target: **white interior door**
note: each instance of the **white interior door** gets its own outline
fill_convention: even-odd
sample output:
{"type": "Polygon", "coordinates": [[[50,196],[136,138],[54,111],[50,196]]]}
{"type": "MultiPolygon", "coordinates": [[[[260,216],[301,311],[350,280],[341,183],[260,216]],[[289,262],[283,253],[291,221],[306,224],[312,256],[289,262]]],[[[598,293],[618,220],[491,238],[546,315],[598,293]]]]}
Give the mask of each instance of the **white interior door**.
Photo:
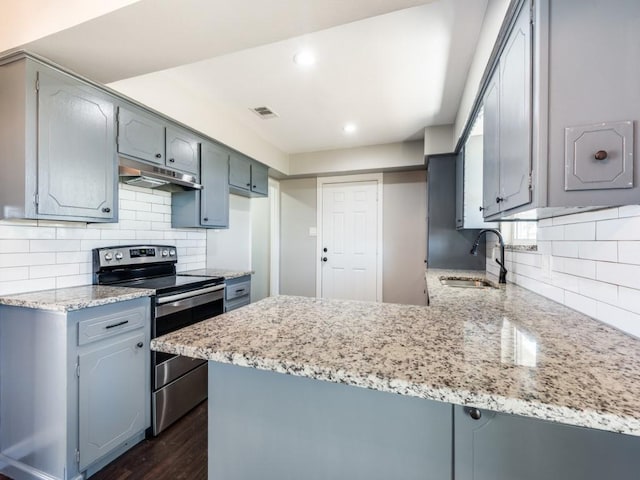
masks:
{"type": "Polygon", "coordinates": [[[321,297],[328,298],[375,301],[379,301],[378,258],[379,221],[378,214],[378,181],[363,181],[344,183],[328,183],[322,185],[321,262],[321,297]]]}

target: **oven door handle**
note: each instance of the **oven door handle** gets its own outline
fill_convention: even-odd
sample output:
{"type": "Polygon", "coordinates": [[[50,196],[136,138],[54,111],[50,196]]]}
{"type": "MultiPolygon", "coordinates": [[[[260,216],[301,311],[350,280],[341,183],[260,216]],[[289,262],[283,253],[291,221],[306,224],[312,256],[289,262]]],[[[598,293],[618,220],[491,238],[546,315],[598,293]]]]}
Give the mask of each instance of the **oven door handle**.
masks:
{"type": "Polygon", "coordinates": [[[157,304],[161,305],[167,303],[173,302],[187,298],[191,298],[200,295],[217,291],[223,290],[226,286],[225,284],[221,284],[215,286],[193,291],[172,295],[161,297],[157,299],[157,304]]]}

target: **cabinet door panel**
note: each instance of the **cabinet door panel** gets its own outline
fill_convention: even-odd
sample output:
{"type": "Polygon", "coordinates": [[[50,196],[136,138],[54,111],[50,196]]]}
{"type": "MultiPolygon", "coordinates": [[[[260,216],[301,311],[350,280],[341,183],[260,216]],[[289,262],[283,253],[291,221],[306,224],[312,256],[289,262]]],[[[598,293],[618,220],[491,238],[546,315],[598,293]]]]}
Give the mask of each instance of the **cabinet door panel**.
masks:
{"type": "Polygon", "coordinates": [[[163,123],[148,116],[130,111],[120,107],[118,114],[118,151],[123,154],[138,158],[146,161],[164,165],[165,161],[164,155],[165,147],[165,128],[163,123]]]}
{"type": "Polygon", "coordinates": [[[500,204],[496,200],[500,195],[500,174],[499,165],[500,157],[499,126],[500,112],[499,108],[500,104],[499,91],[499,77],[496,71],[486,92],[484,102],[483,147],[483,216],[486,217],[494,214],[500,212],[500,204]]]}
{"type": "Polygon", "coordinates": [[[464,146],[458,154],[456,158],[456,228],[464,228],[464,203],[465,199],[464,184],[464,146]]]}
{"type": "Polygon", "coordinates": [[[251,188],[252,192],[262,195],[268,195],[268,171],[267,167],[256,163],[251,164],[251,188]]]}
{"type": "Polygon", "coordinates": [[[145,372],[145,358],[149,350],[139,347],[146,340],[142,329],[138,333],[132,333],[101,348],[88,351],[79,355],[79,434],[80,470],[84,470],[89,465],[138,432],[145,428],[145,405],[149,401],[145,394],[145,382],[150,382],[145,372]]]}
{"type": "Polygon", "coordinates": [[[229,161],[229,185],[242,189],[249,190],[251,186],[251,164],[248,159],[235,153],[231,153],[229,161]]]}
{"type": "Polygon", "coordinates": [[[480,420],[473,420],[465,408],[456,405],[454,409],[454,468],[456,480],[530,480],[551,479],[574,480],[630,480],[636,478],[640,465],[637,453],[640,446],[640,438],[561,424],[513,415],[503,414],[483,410],[480,420]]]}
{"type": "Polygon", "coordinates": [[[115,127],[114,105],[107,99],[88,87],[63,75],[41,71],[39,75],[38,110],[38,192],[39,196],[38,215],[85,219],[107,220],[116,218],[117,205],[115,201],[116,175],[115,127]]]}
{"type": "Polygon", "coordinates": [[[500,183],[502,200],[500,210],[505,210],[529,203],[532,199],[529,187],[529,176],[531,169],[531,31],[529,19],[529,9],[526,4],[519,13],[514,29],[511,33],[501,58],[499,67],[500,73],[500,106],[499,129],[500,183]]]}
{"type": "Polygon", "coordinates": [[[168,127],[166,130],[166,154],[167,158],[166,162],[166,166],[197,175],[199,167],[199,159],[198,140],[186,132],[181,131],[173,128],[168,127]]]}
{"type": "Polygon", "coordinates": [[[201,215],[200,222],[202,226],[228,227],[229,219],[229,187],[228,180],[229,158],[229,152],[223,148],[207,142],[202,144],[201,173],[201,181],[204,187],[201,193],[201,215]]]}

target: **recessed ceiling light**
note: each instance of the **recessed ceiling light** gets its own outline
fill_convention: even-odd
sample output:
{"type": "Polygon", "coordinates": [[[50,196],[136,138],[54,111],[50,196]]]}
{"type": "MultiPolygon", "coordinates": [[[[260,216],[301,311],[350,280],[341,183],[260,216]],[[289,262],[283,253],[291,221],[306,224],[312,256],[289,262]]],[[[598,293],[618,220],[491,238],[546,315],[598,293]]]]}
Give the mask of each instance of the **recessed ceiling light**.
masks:
{"type": "Polygon", "coordinates": [[[348,134],[352,134],[353,133],[357,130],[357,126],[353,123],[347,123],[343,128],[344,133],[348,134]]]}
{"type": "Polygon", "coordinates": [[[300,66],[306,67],[314,65],[316,62],[316,58],[314,54],[309,50],[302,50],[294,55],[293,59],[296,64],[300,66]]]}

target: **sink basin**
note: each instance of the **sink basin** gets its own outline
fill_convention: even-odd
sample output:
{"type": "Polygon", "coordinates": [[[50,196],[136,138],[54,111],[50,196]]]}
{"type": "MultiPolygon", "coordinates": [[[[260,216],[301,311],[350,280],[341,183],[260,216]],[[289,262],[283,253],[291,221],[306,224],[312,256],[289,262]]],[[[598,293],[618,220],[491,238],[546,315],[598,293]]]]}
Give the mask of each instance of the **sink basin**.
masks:
{"type": "Polygon", "coordinates": [[[495,288],[495,286],[490,282],[486,280],[482,279],[466,277],[441,277],[440,280],[441,284],[452,287],[467,288],[495,288]]]}

